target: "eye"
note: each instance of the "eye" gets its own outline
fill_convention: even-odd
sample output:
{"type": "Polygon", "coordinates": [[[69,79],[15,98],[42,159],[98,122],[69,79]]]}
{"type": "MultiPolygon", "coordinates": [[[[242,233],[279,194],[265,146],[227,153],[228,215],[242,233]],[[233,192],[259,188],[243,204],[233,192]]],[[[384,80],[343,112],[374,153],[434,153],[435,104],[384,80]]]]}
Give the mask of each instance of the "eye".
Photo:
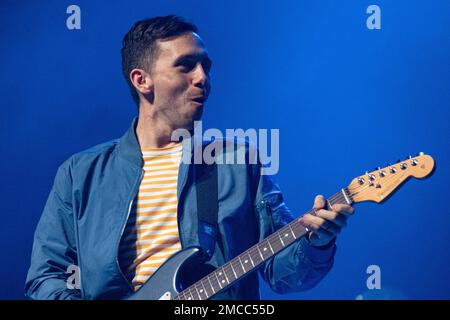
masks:
{"type": "Polygon", "coordinates": [[[196,64],[195,61],[186,60],[181,63],[180,66],[183,72],[189,72],[194,69],[196,64]]]}
{"type": "Polygon", "coordinates": [[[203,68],[205,73],[210,73],[210,72],[212,65],[212,61],[210,59],[206,59],[202,62],[202,66],[203,68]]]}

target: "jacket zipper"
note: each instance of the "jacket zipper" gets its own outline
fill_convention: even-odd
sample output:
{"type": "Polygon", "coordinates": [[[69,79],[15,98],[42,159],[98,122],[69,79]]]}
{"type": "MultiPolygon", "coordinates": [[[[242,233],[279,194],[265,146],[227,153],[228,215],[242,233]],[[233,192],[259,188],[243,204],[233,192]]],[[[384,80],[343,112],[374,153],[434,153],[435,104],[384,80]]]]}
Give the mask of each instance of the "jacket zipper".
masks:
{"type": "Polygon", "coordinates": [[[132,285],[122,271],[119,261],[119,256],[120,242],[122,238],[126,225],[128,221],[132,206],[133,202],[135,198],[137,189],[140,184],[141,181],[144,174],[144,170],[141,169],[140,177],[139,178],[138,183],[135,183],[134,190],[132,194],[131,200],[129,201],[129,205],[128,210],[125,221],[123,222],[121,232],[118,240],[116,254],[116,264],[119,271],[123,278],[132,290],[134,291],[134,289],[132,285]]]}

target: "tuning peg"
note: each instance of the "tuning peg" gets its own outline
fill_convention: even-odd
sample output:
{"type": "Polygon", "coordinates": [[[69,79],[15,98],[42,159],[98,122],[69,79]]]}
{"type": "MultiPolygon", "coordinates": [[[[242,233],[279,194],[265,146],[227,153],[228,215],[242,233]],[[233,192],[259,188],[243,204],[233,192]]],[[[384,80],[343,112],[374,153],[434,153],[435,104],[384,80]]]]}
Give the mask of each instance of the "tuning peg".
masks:
{"type": "Polygon", "coordinates": [[[415,158],[414,160],[413,158],[410,154],[408,158],[407,159],[407,160],[411,160],[410,162],[412,166],[416,166],[418,162],[415,158]]]}
{"type": "Polygon", "coordinates": [[[385,177],[386,176],[386,172],[384,170],[383,171],[381,167],[377,167],[376,169],[379,173],[380,178],[381,177],[385,177]]]}
{"type": "MultiPolygon", "coordinates": [[[[416,166],[418,164],[418,160],[417,159],[413,159],[410,155],[409,159],[412,166],[416,166]]],[[[422,151],[421,153],[423,154],[422,151]]]]}
{"type": "Polygon", "coordinates": [[[425,155],[424,154],[424,152],[420,152],[416,155],[419,156],[425,155]]]}
{"type": "Polygon", "coordinates": [[[371,175],[367,170],[365,174],[368,176],[368,177],[370,181],[372,181],[376,178],[375,177],[372,173],[371,175]]]}
{"type": "Polygon", "coordinates": [[[375,171],[378,171],[379,172],[379,176],[382,177],[384,177],[386,174],[384,170],[383,172],[381,167],[377,167],[376,166],[375,171]]]}

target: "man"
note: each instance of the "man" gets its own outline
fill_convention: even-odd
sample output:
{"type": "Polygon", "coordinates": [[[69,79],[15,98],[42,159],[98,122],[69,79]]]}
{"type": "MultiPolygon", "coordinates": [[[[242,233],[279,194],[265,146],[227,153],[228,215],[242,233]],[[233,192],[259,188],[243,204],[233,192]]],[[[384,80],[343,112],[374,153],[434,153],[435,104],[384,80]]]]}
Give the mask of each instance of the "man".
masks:
{"type": "MultiPolygon", "coordinates": [[[[192,165],[180,162],[183,152],[179,141],[172,141],[172,133],[180,128],[192,131],[195,120],[199,120],[210,91],[210,71],[212,63],[207,50],[194,25],[176,16],[167,16],[138,21],[124,37],[122,52],[122,68],[133,97],[139,108],[139,116],[122,138],[92,148],[74,155],[60,166],[35,234],[31,263],[26,282],[26,294],[33,299],[122,299],[140,288],[168,257],[185,247],[200,245],[196,197],[196,182],[192,174],[192,165]],[[79,288],[67,286],[68,270],[72,266],[79,268],[81,282],[79,288]]],[[[218,232],[212,255],[208,263],[215,267],[223,264],[293,219],[277,186],[269,176],[261,174],[260,165],[217,165],[218,193],[218,232]]],[[[327,210],[323,196],[317,196],[314,201],[315,215],[304,215],[299,221],[311,232],[269,260],[258,271],[274,291],[282,293],[305,290],[314,286],[325,276],[332,266],[335,252],[335,237],[346,224],[346,216],[354,211],[350,205],[338,204],[327,210]]],[[[257,273],[253,273],[228,289],[216,295],[215,299],[260,299],[257,273]]]]}

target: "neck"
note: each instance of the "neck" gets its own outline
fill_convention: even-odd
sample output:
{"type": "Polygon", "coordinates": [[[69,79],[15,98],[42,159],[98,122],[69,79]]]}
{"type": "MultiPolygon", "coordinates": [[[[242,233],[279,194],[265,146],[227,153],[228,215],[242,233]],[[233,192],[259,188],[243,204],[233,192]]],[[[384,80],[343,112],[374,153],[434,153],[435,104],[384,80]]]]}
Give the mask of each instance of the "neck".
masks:
{"type": "Polygon", "coordinates": [[[136,135],[139,142],[141,148],[160,148],[164,147],[173,143],[174,141],[171,140],[171,136],[174,129],[168,124],[162,121],[158,118],[156,114],[150,112],[146,112],[142,110],[151,110],[151,108],[143,108],[141,105],[140,109],[138,121],[136,128],[136,135]]]}

